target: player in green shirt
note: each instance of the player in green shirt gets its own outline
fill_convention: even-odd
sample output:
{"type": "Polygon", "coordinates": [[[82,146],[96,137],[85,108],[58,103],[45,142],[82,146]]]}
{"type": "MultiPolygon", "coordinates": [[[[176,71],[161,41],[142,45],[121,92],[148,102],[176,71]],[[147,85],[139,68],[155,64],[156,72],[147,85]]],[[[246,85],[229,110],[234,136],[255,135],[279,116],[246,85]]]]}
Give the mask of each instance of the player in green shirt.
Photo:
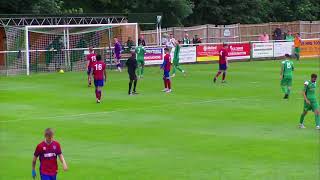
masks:
{"type": "Polygon", "coordinates": [[[283,61],[282,62],[280,76],[281,82],[281,86],[282,90],[284,93],[285,94],[284,99],[288,99],[290,94],[292,83],[292,79],[294,68],[293,63],[290,59],[289,61],[290,55],[288,54],[285,55],[286,59],[283,61]]]}
{"type": "Polygon", "coordinates": [[[144,58],[145,52],[146,52],[144,48],[140,43],[139,46],[136,47],[135,52],[137,56],[138,70],[138,76],[139,78],[143,78],[144,70],[144,63],[145,65],[144,58]]]}
{"type": "Polygon", "coordinates": [[[299,127],[301,128],[305,128],[304,123],[304,119],[308,111],[312,110],[315,114],[316,129],[320,130],[320,118],[319,107],[318,102],[316,96],[316,82],[317,76],[316,74],[312,74],[311,76],[311,80],[305,81],[304,86],[303,94],[304,100],[304,108],[300,118],[300,123],[299,127]]]}
{"type": "Polygon", "coordinates": [[[180,67],[179,62],[180,59],[179,58],[180,51],[181,47],[178,41],[176,41],[176,43],[174,44],[176,44],[174,52],[173,63],[173,72],[172,77],[174,77],[176,72],[176,68],[177,69],[185,75],[185,71],[180,67]]]}

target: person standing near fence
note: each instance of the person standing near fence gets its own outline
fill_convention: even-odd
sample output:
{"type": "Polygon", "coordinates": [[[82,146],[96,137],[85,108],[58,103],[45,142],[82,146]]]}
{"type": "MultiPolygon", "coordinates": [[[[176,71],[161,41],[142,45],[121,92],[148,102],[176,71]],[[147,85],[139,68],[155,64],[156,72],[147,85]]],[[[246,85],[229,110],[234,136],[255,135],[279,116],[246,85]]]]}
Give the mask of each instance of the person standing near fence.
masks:
{"type": "Polygon", "coordinates": [[[269,36],[265,31],[264,33],[260,35],[259,40],[259,41],[264,42],[269,42],[269,36]]]}
{"type": "Polygon", "coordinates": [[[145,43],[144,35],[140,35],[139,39],[138,40],[138,44],[141,44],[142,46],[146,46],[146,41],[145,43]]]}
{"type": "Polygon", "coordinates": [[[180,58],[179,59],[180,51],[181,47],[178,41],[177,40],[175,44],[176,44],[174,51],[173,64],[173,72],[172,77],[175,77],[176,69],[185,74],[185,72],[180,66],[179,62],[180,58]]]}
{"type": "Polygon", "coordinates": [[[290,30],[288,30],[288,32],[285,37],[285,40],[291,42],[293,42],[295,37],[293,36],[290,30]]]}
{"type": "Polygon", "coordinates": [[[280,25],[274,30],[274,40],[282,40],[282,31],[280,25]]]}
{"type": "Polygon", "coordinates": [[[300,35],[298,32],[295,36],[294,41],[294,49],[295,53],[294,51],[297,60],[299,61],[300,60],[300,56],[301,46],[302,41],[300,37],[300,35]]]}
{"type": "Polygon", "coordinates": [[[188,33],[185,33],[185,35],[183,39],[183,45],[186,47],[192,42],[190,41],[188,33]]]}
{"type": "Polygon", "coordinates": [[[199,35],[195,35],[193,39],[193,44],[197,44],[202,43],[201,39],[197,36],[199,35]]]}

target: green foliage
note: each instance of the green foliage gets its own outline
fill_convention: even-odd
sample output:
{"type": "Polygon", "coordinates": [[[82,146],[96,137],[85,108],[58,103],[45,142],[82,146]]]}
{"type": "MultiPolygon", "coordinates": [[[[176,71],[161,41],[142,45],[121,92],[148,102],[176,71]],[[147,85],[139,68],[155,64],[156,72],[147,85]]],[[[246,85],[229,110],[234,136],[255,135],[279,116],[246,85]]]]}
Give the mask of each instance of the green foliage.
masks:
{"type": "Polygon", "coordinates": [[[161,12],[163,15],[163,26],[179,26],[183,25],[210,24],[252,23],[259,23],[273,21],[315,20],[320,20],[320,4],[318,0],[227,0],[141,0],[17,0],[13,1],[0,1],[0,12],[4,13],[11,13],[54,14],[104,13],[148,13],[161,12]]]}

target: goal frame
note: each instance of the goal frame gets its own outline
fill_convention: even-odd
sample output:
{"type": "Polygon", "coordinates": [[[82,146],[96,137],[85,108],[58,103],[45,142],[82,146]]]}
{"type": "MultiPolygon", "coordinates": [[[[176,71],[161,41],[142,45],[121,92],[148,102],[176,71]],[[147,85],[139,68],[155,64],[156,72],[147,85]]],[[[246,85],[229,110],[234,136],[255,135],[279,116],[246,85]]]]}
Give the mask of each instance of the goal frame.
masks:
{"type": "MultiPolygon", "coordinates": [[[[33,29],[46,28],[69,28],[86,27],[97,27],[108,26],[113,27],[134,25],[135,27],[136,34],[135,45],[138,46],[138,40],[139,36],[138,29],[138,23],[113,23],[111,24],[85,24],[67,25],[29,25],[24,27],[25,31],[25,48],[26,54],[25,52],[26,64],[26,69],[28,77],[30,74],[30,59],[29,40],[29,30],[33,29]]],[[[69,39],[70,38],[66,38],[67,42],[67,49],[65,50],[70,50],[69,47],[69,39]]],[[[69,36],[69,30],[67,29],[67,37],[69,36]]]]}

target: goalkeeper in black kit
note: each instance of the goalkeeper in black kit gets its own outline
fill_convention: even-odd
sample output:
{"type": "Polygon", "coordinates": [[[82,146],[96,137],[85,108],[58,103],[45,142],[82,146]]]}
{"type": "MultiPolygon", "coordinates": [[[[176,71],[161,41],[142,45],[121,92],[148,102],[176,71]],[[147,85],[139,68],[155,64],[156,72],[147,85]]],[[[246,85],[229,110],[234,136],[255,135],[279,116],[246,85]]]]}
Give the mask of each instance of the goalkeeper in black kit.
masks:
{"type": "Polygon", "coordinates": [[[128,60],[127,59],[126,65],[128,70],[129,78],[130,82],[129,80],[129,87],[128,94],[131,95],[135,95],[137,94],[136,90],[137,80],[136,71],[138,64],[137,65],[136,55],[134,50],[131,50],[131,58],[130,56],[128,60]],[[132,87],[133,84],[133,91],[131,91],[132,87]]]}

